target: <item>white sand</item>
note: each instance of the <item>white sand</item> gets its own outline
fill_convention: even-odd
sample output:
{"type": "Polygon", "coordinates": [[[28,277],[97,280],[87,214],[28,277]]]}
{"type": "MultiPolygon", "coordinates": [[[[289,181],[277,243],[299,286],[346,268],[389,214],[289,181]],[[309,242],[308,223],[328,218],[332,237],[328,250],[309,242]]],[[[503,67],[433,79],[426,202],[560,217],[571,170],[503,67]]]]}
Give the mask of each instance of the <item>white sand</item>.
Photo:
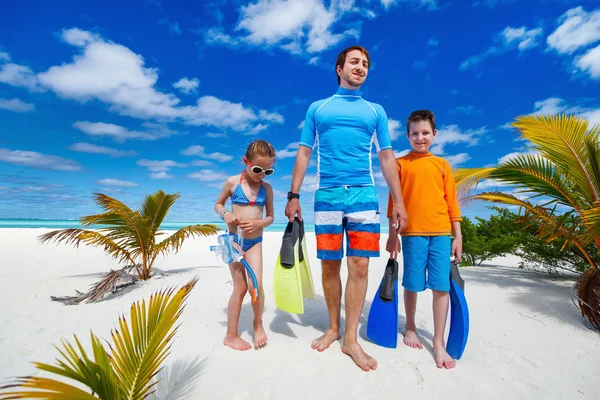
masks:
{"type": "MultiPolygon", "coordinates": [[[[100,303],[66,306],[50,300],[51,295],[72,295],[76,289],[83,291],[116,264],[99,249],[39,243],[35,239],[47,229],[1,229],[0,237],[0,383],[13,376],[37,374],[30,361],[53,363],[57,353],[52,345],[76,333],[89,349],[89,330],[107,340],[120,312],[128,313],[130,304],[166,287],[182,285],[196,274],[200,279],[190,297],[154,399],[379,399],[383,398],[456,399],[599,399],[598,364],[600,357],[600,335],[586,328],[570,297],[571,280],[553,279],[516,268],[517,259],[511,258],[493,260],[496,266],[461,269],[471,314],[471,330],[466,352],[453,371],[441,370],[434,365],[430,343],[433,330],[430,291],[420,295],[418,309],[418,325],[426,348],[419,351],[404,347],[400,336],[398,349],[385,349],[366,340],[366,318],[387,257],[372,260],[369,286],[359,332],[364,349],[378,360],[378,371],[365,373],[340,351],[340,343],[334,343],[329,350],[319,353],[310,348],[310,341],[324,332],[328,323],[313,233],[307,236],[313,277],[317,291],[317,301],[307,301],[305,315],[295,316],[275,309],[272,293],[272,276],[282,233],[266,233],[264,242],[266,307],[264,317],[269,343],[265,350],[238,352],[222,346],[226,320],[226,307],[231,288],[229,271],[207,248],[217,240],[213,237],[186,242],[179,253],[160,261],[157,266],[171,275],[142,283],[100,303]]],[[[252,311],[248,297],[243,307],[240,328],[244,339],[251,341],[252,311]]],[[[400,302],[400,324],[403,331],[404,311],[400,302]]]]}

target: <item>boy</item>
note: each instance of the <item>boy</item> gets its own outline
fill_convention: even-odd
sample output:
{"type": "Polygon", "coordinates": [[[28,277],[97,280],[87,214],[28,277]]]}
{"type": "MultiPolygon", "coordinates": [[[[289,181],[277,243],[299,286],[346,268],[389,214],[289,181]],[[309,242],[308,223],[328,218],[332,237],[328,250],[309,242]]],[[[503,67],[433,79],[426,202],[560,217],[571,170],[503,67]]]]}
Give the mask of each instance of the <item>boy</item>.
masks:
{"type": "MultiPolygon", "coordinates": [[[[460,262],[462,251],[461,217],[451,168],[447,160],[431,154],[430,148],[437,133],[434,114],[428,110],[418,110],[411,113],[407,121],[407,134],[412,150],[406,155],[397,159],[401,188],[408,217],[407,226],[400,233],[402,240],[404,267],[403,280],[406,321],[404,343],[411,348],[423,349],[416,332],[415,316],[418,293],[429,287],[433,293],[434,334],[433,343],[435,361],[438,368],[452,369],[456,363],[445,350],[444,334],[449,305],[450,275],[450,255],[455,256],[456,263],[460,262]],[[451,245],[451,233],[456,237],[451,245]]],[[[402,247],[395,232],[395,221],[390,219],[390,234],[387,242],[386,249],[394,260],[402,247]]],[[[390,195],[388,202],[388,219],[394,202],[390,195]]]]}

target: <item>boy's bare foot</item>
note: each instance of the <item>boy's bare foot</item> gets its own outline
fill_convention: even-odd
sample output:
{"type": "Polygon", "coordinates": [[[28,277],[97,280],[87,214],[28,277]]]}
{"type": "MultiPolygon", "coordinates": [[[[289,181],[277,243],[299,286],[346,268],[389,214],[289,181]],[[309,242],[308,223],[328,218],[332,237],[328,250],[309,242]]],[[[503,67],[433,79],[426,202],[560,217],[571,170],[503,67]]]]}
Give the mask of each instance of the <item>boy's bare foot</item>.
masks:
{"type": "Polygon", "coordinates": [[[251,349],[252,347],[251,345],[240,337],[239,336],[231,337],[228,335],[226,335],[223,344],[234,349],[243,351],[251,349]]]}
{"type": "Polygon", "coordinates": [[[422,349],[423,347],[415,331],[407,329],[405,333],[403,341],[406,346],[417,349],[422,349]]]}
{"type": "Polygon", "coordinates": [[[364,352],[362,348],[358,343],[354,343],[350,344],[344,343],[342,347],[342,352],[350,356],[354,360],[355,364],[359,367],[364,371],[376,370],[377,366],[377,361],[373,358],[364,352]]]}
{"type": "Polygon", "coordinates": [[[446,351],[444,343],[434,343],[433,347],[434,351],[434,357],[436,364],[438,368],[442,368],[451,369],[455,367],[455,361],[446,351]]]}
{"type": "Polygon", "coordinates": [[[331,329],[328,329],[322,336],[312,341],[311,346],[314,349],[316,349],[321,352],[328,348],[334,341],[338,340],[341,336],[339,332],[331,329]]]}
{"type": "Polygon", "coordinates": [[[262,322],[259,322],[254,324],[254,345],[255,349],[262,349],[265,345],[266,347],[267,341],[268,339],[263,327],[262,322]]]}

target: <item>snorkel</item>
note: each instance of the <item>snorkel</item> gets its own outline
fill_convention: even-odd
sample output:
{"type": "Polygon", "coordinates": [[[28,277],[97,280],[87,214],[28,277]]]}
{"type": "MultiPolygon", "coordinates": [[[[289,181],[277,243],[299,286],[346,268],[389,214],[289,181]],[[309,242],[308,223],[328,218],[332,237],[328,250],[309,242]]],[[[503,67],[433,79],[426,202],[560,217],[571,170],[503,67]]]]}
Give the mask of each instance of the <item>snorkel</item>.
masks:
{"type": "MultiPolygon", "coordinates": [[[[218,244],[215,246],[210,246],[210,251],[214,251],[217,257],[221,259],[224,263],[228,264],[232,262],[241,262],[244,266],[251,278],[254,288],[251,293],[253,302],[256,302],[259,296],[257,279],[255,273],[243,257],[243,251],[241,255],[234,246],[233,237],[227,228],[227,233],[217,236],[218,244]]],[[[237,235],[239,240],[238,244],[240,249],[243,249],[243,231],[238,227],[237,235]]]]}

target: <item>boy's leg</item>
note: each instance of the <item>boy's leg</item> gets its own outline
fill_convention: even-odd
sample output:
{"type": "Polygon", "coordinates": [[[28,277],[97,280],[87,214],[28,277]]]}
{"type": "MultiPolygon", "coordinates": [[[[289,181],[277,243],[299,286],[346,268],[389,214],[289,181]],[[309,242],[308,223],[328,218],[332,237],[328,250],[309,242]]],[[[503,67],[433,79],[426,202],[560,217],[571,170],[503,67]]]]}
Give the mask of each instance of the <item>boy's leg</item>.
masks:
{"type": "MultiPolygon", "coordinates": [[[[262,243],[257,243],[250,248],[245,252],[244,257],[247,262],[253,270],[256,276],[258,285],[257,291],[259,294],[257,301],[252,303],[254,315],[253,327],[254,329],[254,345],[255,349],[259,349],[263,347],[267,344],[267,336],[264,330],[263,325],[262,317],[264,309],[264,302],[265,302],[263,286],[263,271],[262,248],[262,243]]],[[[252,280],[248,278],[248,289],[250,293],[254,289],[252,280]]]]}
{"type": "Polygon", "coordinates": [[[428,259],[427,250],[429,246],[429,238],[421,236],[402,236],[403,270],[402,286],[404,287],[404,298],[406,318],[405,332],[403,341],[405,345],[417,349],[422,349],[422,345],[416,331],[416,309],[418,293],[424,291],[426,283],[425,271],[428,259]]]}
{"type": "Polygon", "coordinates": [[[428,274],[428,278],[427,287],[431,288],[433,293],[434,336],[433,340],[434,356],[437,367],[442,368],[450,369],[455,366],[455,362],[447,353],[445,347],[444,335],[449,306],[450,274],[450,260],[451,240],[449,236],[432,237],[432,239],[429,251],[428,274]]]}
{"type": "Polygon", "coordinates": [[[364,352],[357,339],[358,324],[364,303],[368,282],[368,269],[370,257],[380,257],[380,221],[378,196],[375,187],[347,187],[346,192],[346,199],[344,213],[347,241],[348,269],[348,279],[346,287],[345,307],[346,315],[346,329],[342,351],[352,357],[355,363],[364,371],[377,369],[377,361],[364,352]]]}
{"type": "Polygon", "coordinates": [[[312,341],[311,347],[320,351],[327,349],[332,343],[340,338],[340,314],[342,289],[340,272],[343,255],[342,243],[343,239],[343,228],[342,224],[343,214],[343,188],[329,188],[327,189],[319,189],[315,194],[314,219],[317,247],[317,258],[321,260],[322,272],[322,284],[327,306],[329,318],[329,327],[323,335],[312,341]]]}
{"type": "Polygon", "coordinates": [[[248,289],[246,279],[245,267],[240,263],[235,262],[229,264],[234,288],[228,304],[227,315],[227,332],[223,344],[237,350],[247,350],[253,347],[247,342],[240,338],[238,331],[238,324],[241,310],[241,306],[245,295],[248,289]]]}

